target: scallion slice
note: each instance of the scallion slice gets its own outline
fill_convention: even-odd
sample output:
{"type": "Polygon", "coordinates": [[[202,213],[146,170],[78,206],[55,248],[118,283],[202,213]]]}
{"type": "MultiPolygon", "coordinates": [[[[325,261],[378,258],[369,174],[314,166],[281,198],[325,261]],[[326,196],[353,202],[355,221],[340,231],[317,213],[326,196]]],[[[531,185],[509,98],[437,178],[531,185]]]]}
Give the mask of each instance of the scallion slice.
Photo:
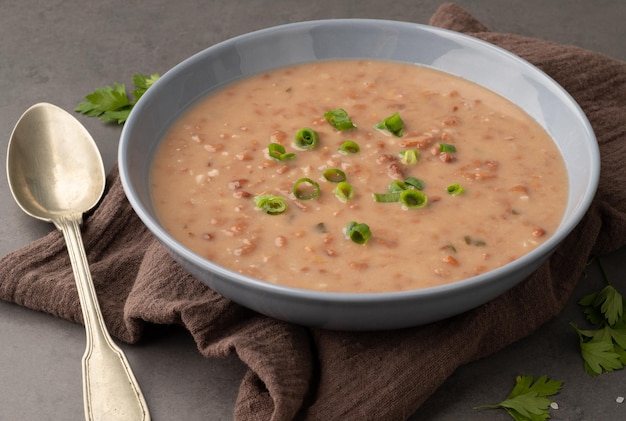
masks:
{"type": "Polygon", "coordinates": [[[403,205],[409,208],[420,208],[426,206],[427,202],[427,197],[423,192],[419,191],[424,188],[424,183],[420,180],[414,177],[410,177],[403,181],[399,180],[392,181],[388,186],[388,193],[373,193],[374,200],[379,203],[386,203],[399,202],[403,205]]]}
{"type": "Polygon", "coordinates": [[[408,185],[413,187],[418,190],[423,190],[425,186],[424,182],[422,180],[415,177],[409,177],[403,181],[408,185]]]}
{"type": "Polygon", "coordinates": [[[372,235],[370,229],[368,225],[364,223],[359,223],[352,221],[347,224],[346,229],[346,236],[356,243],[361,245],[366,244],[372,235]]]}
{"type": "Polygon", "coordinates": [[[318,183],[313,180],[309,178],[302,178],[297,180],[293,188],[293,193],[296,198],[302,200],[310,200],[315,198],[319,196],[320,192],[320,188],[318,183]]]}
{"type": "Polygon", "coordinates": [[[425,186],[423,181],[415,177],[407,177],[404,181],[400,180],[393,180],[388,186],[388,191],[391,193],[396,192],[400,192],[404,190],[411,189],[423,190],[425,186]]]}
{"type": "Polygon", "coordinates": [[[456,152],[456,148],[455,145],[444,143],[439,143],[439,147],[441,152],[445,152],[454,153],[456,152]]]}
{"type": "Polygon", "coordinates": [[[347,178],[345,172],[339,169],[335,168],[331,168],[324,171],[323,176],[327,181],[331,182],[340,183],[338,182],[346,181],[347,178]]]}
{"type": "Polygon", "coordinates": [[[401,192],[397,191],[398,192],[382,193],[373,193],[373,197],[376,202],[381,203],[390,203],[397,202],[400,200],[400,196],[401,192]]]}
{"type": "Polygon", "coordinates": [[[334,194],[342,201],[347,201],[351,200],[354,196],[354,190],[352,185],[344,181],[339,182],[334,190],[334,194]]]}
{"type": "Polygon", "coordinates": [[[426,195],[422,192],[418,190],[412,189],[401,191],[399,200],[401,204],[402,204],[408,208],[421,208],[426,206],[428,201],[426,195]]]}
{"type": "Polygon", "coordinates": [[[405,181],[399,180],[394,180],[388,185],[388,189],[389,193],[400,192],[409,188],[409,187],[405,181]]]}
{"type": "Polygon", "coordinates": [[[301,128],[295,135],[294,140],[295,146],[300,149],[307,150],[315,148],[318,144],[319,140],[319,135],[315,130],[308,128],[301,128]]]}
{"type": "Polygon", "coordinates": [[[286,211],[287,207],[287,202],[282,197],[269,194],[265,194],[254,197],[254,201],[256,206],[266,213],[270,215],[277,215],[282,213],[286,211]]]}
{"type": "Polygon", "coordinates": [[[401,137],[403,134],[403,129],[404,123],[398,112],[397,112],[392,115],[386,118],[382,121],[377,124],[376,128],[389,131],[392,134],[397,137],[401,137]]]}
{"type": "Polygon", "coordinates": [[[270,143],[268,147],[268,152],[270,157],[280,161],[283,161],[295,158],[296,155],[293,153],[287,153],[283,145],[276,143],[270,143]]]}
{"type": "Polygon", "coordinates": [[[415,149],[411,149],[409,150],[405,150],[400,152],[401,160],[403,164],[408,165],[414,165],[418,162],[419,158],[419,151],[415,149]]]}
{"type": "Polygon", "coordinates": [[[336,129],[342,131],[352,129],[356,127],[351,120],[347,112],[341,108],[331,110],[324,113],[324,116],[328,123],[336,129]]]}
{"type": "Polygon", "coordinates": [[[339,151],[342,152],[349,154],[354,154],[359,153],[360,149],[359,145],[355,142],[351,140],[347,140],[339,147],[339,151]]]}
{"type": "Polygon", "coordinates": [[[447,190],[448,194],[454,196],[462,194],[465,190],[464,189],[460,184],[456,183],[449,185],[446,190],[447,190]]]}

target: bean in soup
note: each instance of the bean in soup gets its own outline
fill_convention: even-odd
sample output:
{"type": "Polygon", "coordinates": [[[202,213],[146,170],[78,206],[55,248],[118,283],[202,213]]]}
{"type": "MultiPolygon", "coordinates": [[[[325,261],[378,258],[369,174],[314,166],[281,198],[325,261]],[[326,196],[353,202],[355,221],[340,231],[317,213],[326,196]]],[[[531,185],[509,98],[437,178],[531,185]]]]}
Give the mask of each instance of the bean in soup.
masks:
{"type": "Polygon", "coordinates": [[[393,62],[340,60],[305,64],[274,70],[239,81],[205,97],[179,118],[164,137],[154,160],[151,178],[153,202],[164,228],[189,249],[231,270],[269,282],[298,288],[344,292],[374,292],[411,290],[450,283],[500,267],[535,249],[557,229],[566,205],[568,180],[563,160],[553,140],[541,126],[510,101],[469,81],[429,68],[393,62]]]}

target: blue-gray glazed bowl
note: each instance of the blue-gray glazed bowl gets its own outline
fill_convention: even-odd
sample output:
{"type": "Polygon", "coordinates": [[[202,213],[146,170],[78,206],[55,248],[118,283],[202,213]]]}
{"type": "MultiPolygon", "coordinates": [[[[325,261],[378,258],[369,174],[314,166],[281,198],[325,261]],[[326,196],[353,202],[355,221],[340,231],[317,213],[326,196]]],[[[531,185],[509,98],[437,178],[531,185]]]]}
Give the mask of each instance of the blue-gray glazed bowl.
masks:
{"type": "Polygon", "coordinates": [[[409,327],[444,319],[482,305],[508,290],[535,271],[579,222],[588,208],[597,189],[600,167],[599,153],[595,136],[586,117],[577,104],[557,83],[526,61],[493,45],[462,34],[423,25],[394,21],[354,19],[339,19],[295,23],[266,29],[239,36],[207,48],[172,68],[151,87],[134,108],[122,131],[118,157],[121,180],[130,203],[142,221],[181,265],[200,281],[231,300],[268,316],[303,325],[345,330],[376,330],[409,327]],[[536,249],[507,265],[477,276],[446,285],[411,291],[383,293],[334,293],[297,289],[268,283],[239,274],[217,265],[182,246],[160,224],[151,200],[150,189],[151,162],[160,141],[174,120],[200,98],[225,85],[241,78],[277,67],[318,60],[366,58],[408,62],[433,67],[462,77],[489,88],[517,104],[539,122],[554,138],[565,161],[569,179],[569,198],[564,216],[556,233],[536,249]]]}

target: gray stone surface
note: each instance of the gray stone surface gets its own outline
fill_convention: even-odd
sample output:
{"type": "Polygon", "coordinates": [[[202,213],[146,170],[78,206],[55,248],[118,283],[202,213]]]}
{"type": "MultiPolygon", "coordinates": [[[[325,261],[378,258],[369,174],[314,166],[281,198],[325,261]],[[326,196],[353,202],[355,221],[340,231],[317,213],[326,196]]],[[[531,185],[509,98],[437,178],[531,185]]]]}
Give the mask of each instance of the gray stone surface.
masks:
{"type": "MultiPolygon", "coordinates": [[[[162,73],[186,57],[221,40],[256,29],[297,21],[326,18],[355,17],[394,19],[426,23],[442,1],[319,0],[306,2],[293,0],[231,1],[110,0],[105,2],[49,0],[0,1],[0,162],[6,159],[6,145],[15,122],[27,107],[43,100],[70,110],[96,87],[117,82],[129,84],[133,72],[162,73]]],[[[583,319],[575,300],[602,284],[596,265],[591,266],[585,282],[581,283],[563,313],[529,337],[492,356],[461,368],[410,418],[414,420],[510,420],[503,411],[475,411],[474,406],[501,401],[510,392],[517,374],[546,375],[566,382],[557,399],[560,409],[551,411],[554,420],[626,420],[626,404],[615,403],[618,396],[626,396],[626,378],[621,371],[593,378],[584,372],[577,345],[577,337],[568,324],[583,319]]],[[[84,348],[83,327],[5,302],[0,304],[0,420],[79,420],[83,418],[80,361],[84,348]]],[[[174,328],[164,328],[138,345],[123,346],[141,384],[155,420],[229,420],[245,367],[235,358],[208,360],[201,357],[187,333],[174,328]]],[[[626,2],[620,0],[589,1],[585,0],[456,1],[492,29],[575,45],[626,60],[626,2]]],[[[12,201],[3,171],[0,176],[0,253],[5,254],[47,233],[52,227],[25,216],[12,201]]],[[[120,127],[104,125],[95,119],[79,117],[101,147],[107,169],[114,164],[120,127]]],[[[605,260],[614,284],[625,291],[624,250],[605,260]]]]}

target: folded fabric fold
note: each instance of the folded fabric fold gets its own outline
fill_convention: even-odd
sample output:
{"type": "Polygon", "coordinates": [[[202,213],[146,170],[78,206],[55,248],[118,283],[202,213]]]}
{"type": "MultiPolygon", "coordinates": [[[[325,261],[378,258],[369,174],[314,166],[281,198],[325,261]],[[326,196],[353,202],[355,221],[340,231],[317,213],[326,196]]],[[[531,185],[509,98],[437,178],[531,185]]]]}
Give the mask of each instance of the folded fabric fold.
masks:
{"type": "MultiPolygon", "coordinates": [[[[305,328],[262,316],[226,299],[193,278],[176,263],[139,220],[124,195],[115,167],[108,176],[108,191],[97,209],[84,220],[83,237],[105,319],[113,336],[130,343],[141,341],[146,324],[181,325],[190,332],[203,355],[214,358],[234,353],[250,367],[241,384],[235,412],[236,419],[376,420],[402,419],[413,413],[459,366],[488,355],[530,334],[561,311],[591,255],[612,252],[626,244],[626,129],[626,63],[582,49],[514,35],[494,33],[461,8],[448,3],[440,7],[429,24],[471,35],[505,48],[536,65],[562,85],[576,99],[589,118],[600,144],[602,162],[601,179],[597,196],[584,219],[542,267],[509,292],[470,312],[429,325],[395,331],[350,333],[305,328]]],[[[60,232],[53,233],[0,259],[0,298],[78,323],[83,322],[68,256],[60,232]]]]}

